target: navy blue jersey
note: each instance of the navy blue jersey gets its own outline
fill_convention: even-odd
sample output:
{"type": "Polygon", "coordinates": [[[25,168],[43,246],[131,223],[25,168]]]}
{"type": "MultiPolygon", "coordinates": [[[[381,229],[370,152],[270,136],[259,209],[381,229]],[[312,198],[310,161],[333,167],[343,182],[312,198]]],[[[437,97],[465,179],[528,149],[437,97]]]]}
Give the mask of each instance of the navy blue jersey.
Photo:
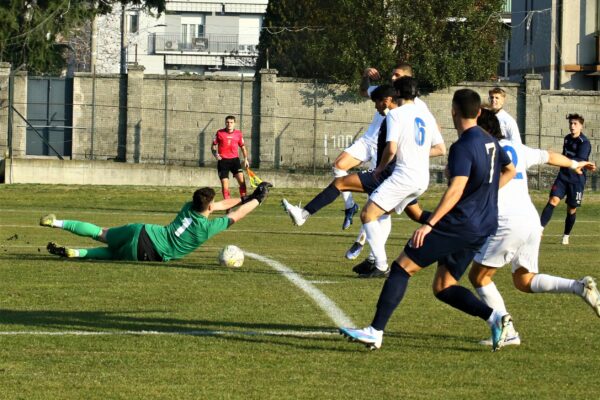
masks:
{"type": "MultiPolygon", "coordinates": [[[[582,132],[578,137],[574,137],[570,134],[564,137],[564,141],[562,154],[570,159],[578,161],[589,161],[589,157],[591,152],[591,144],[585,135],[582,132]]],[[[579,175],[574,171],[569,168],[562,167],[559,172],[558,177],[567,182],[572,183],[576,183],[585,182],[586,177],[586,173],[585,169],[583,175],[579,175]]]]}
{"type": "Polygon", "coordinates": [[[461,176],[467,176],[468,180],[459,202],[434,226],[447,235],[475,238],[492,234],[497,230],[499,180],[501,168],[511,163],[510,158],[495,139],[479,127],[475,126],[463,132],[458,141],[451,146],[448,159],[448,167],[450,178],[461,176]]]}

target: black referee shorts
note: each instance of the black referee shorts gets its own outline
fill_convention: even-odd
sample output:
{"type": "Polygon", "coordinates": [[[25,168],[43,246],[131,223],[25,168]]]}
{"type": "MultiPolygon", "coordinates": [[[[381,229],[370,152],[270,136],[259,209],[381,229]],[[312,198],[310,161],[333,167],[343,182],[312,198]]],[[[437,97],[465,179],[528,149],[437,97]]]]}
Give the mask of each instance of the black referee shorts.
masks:
{"type": "Polygon", "coordinates": [[[220,179],[228,179],[230,171],[232,175],[243,172],[240,160],[238,156],[237,158],[227,159],[222,159],[217,162],[217,166],[218,174],[220,179]]]}

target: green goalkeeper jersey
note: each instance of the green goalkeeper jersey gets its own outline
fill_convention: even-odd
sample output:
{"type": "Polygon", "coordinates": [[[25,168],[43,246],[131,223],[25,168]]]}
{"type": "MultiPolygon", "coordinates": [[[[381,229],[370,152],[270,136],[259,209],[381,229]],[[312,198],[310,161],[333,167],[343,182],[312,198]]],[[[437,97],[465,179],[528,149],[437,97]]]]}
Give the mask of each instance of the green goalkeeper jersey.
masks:
{"type": "Polygon", "coordinates": [[[164,261],[181,258],[192,252],[211,237],[229,227],[229,218],[225,216],[220,218],[210,219],[192,210],[192,203],[188,202],[182,208],[174,220],[170,224],[165,226],[150,224],[145,224],[145,229],[155,248],[164,261]]]}

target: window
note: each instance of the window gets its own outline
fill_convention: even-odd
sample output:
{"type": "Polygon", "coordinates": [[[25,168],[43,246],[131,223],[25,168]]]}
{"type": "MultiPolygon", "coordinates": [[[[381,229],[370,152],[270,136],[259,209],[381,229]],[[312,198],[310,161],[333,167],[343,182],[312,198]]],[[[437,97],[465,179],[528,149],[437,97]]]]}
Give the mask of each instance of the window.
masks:
{"type": "Polygon", "coordinates": [[[139,14],[131,14],[129,20],[129,32],[133,33],[137,33],[139,30],[139,14]]]}
{"type": "Polygon", "coordinates": [[[506,39],[503,46],[500,59],[499,61],[497,74],[499,79],[508,79],[510,71],[510,39],[506,39]]]}

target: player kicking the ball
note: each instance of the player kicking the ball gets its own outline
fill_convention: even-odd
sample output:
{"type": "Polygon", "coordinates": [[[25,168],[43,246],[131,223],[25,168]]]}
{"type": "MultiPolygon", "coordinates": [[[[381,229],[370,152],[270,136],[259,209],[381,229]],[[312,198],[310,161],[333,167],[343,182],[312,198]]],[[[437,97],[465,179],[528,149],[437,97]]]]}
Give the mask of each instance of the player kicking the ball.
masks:
{"type": "Polygon", "coordinates": [[[199,189],[194,192],[192,201],[184,204],[181,210],[170,224],[165,226],[137,223],[111,228],[103,228],[90,223],[71,220],[58,220],[52,213],[40,219],[41,226],[63,229],[80,236],[88,237],[108,245],[103,247],[78,249],[62,247],[52,242],[48,243],[47,250],[51,253],[62,257],[107,260],[154,261],[168,261],[182,258],[193,251],[209,239],[243,218],[256,208],[267,196],[272,185],[264,181],[252,194],[243,199],[235,198],[214,202],[215,193],[214,189],[207,187],[199,189]],[[220,218],[208,219],[211,213],[232,208],[239,205],[237,209],[220,218]]]}
{"type": "MultiPolygon", "coordinates": [[[[483,110],[478,123],[499,140],[502,147],[510,155],[517,170],[516,176],[498,192],[498,231],[489,237],[484,245],[475,256],[469,275],[470,280],[482,300],[491,307],[507,313],[503,298],[492,280],[498,269],[508,263],[512,264],[513,281],[516,288],[524,293],[570,293],[580,296],[600,318],[600,296],[593,278],[588,276],[578,280],[569,279],[538,273],[538,258],[542,229],[537,211],[529,196],[526,170],[532,166],[546,163],[550,165],[567,168],[580,175],[583,169],[594,171],[596,166],[590,162],[572,160],[560,154],[527,147],[519,142],[504,139],[497,119],[491,111],[483,110]]],[[[520,345],[520,336],[511,326],[505,342],[506,345],[520,345]]],[[[485,340],[480,343],[491,345],[491,340],[485,340]]]]}

